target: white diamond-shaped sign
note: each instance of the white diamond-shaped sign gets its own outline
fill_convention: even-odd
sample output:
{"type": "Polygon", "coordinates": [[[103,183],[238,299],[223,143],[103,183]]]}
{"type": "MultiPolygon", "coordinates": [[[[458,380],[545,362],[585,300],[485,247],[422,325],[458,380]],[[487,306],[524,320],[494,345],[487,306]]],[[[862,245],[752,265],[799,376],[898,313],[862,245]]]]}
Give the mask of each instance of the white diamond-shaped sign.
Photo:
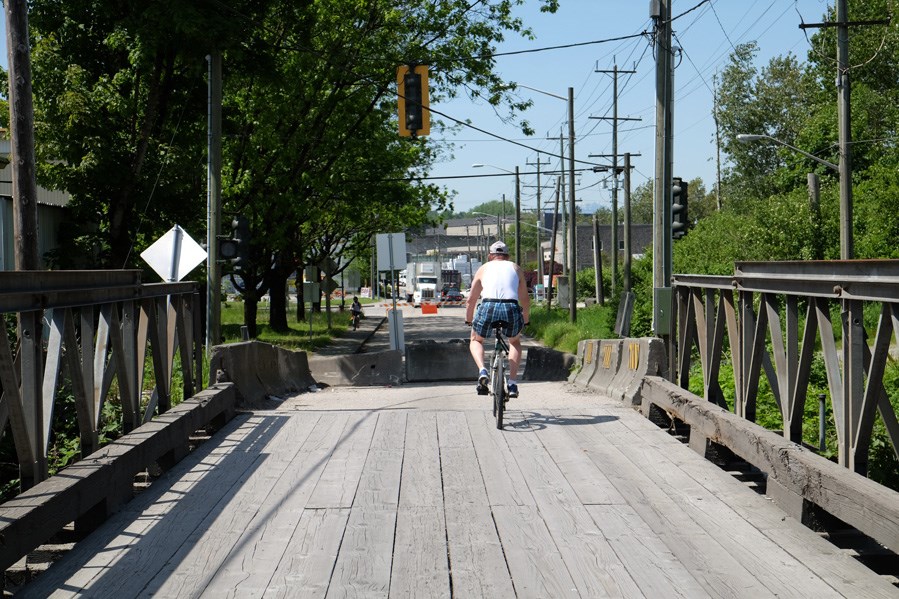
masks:
{"type": "Polygon", "coordinates": [[[163,280],[171,282],[179,281],[199,264],[206,259],[208,253],[179,226],[175,226],[149,247],[140,255],[163,280]]]}

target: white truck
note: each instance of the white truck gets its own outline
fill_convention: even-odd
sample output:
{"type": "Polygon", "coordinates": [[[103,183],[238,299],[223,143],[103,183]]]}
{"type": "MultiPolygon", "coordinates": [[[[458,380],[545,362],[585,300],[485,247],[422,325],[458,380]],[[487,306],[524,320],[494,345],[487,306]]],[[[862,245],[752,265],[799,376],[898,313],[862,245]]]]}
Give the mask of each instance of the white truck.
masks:
{"type": "Polygon", "coordinates": [[[412,262],[407,264],[406,273],[406,299],[418,308],[422,302],[431,303],[439,301],[439,293],[441,281],[441,268],[439,262],[412,262]]]}

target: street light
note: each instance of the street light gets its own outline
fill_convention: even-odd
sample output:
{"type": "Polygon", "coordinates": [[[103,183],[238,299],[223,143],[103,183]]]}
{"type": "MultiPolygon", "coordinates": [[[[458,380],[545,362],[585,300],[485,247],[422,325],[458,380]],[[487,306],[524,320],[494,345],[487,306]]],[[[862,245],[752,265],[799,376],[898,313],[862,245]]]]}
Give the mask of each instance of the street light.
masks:
{"type": "MultiPolygon", "coordinates": [[[[853,254],[852,225],[851,186],[843,185],[841,180],[840,193],[840,256],[842,260],[851,259],[853,254]]],[[[823,159],[781,140],[765,134],[737,134],[736,139],[743,143],[765,140],[784,146],[808,158],[833,170],[841,177],[842,175],[839,165],[823,159]]],[[[817,194],[816,183],[809,179],[809,190],[814,202],[817,194]]]]}
{"type": "Polygon", "coordinates": [[[515,237],[515,251],[516,261],[521,263],[522,261],[520,242],[520,196],[519,173],[519,167],[516,165],[514,172],[491,164],[474,163],[471,168],[480,168],[487,166],[510,174],[514,174],[515,178],[515,224],[516,228],[515,237]]]}

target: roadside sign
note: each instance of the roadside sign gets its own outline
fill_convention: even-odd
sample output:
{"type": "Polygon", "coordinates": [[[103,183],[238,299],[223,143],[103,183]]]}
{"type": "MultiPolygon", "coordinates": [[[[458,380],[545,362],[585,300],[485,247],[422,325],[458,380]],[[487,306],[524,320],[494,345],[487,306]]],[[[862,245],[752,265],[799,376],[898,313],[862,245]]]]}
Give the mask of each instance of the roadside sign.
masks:
{"type": "Polygon", "coordinates": [[[397,233],[393,233],[377,234],[376,239],[377,261],[377,270],[380,272],[397,270],[405,268],[406,264],[406,248],[405,235],[402,231],[397,233]]]}
{"type": "Polygon", "coordinates": [[[173,282],[179,281],[197,266],[207,258],[207,252],[183,230],[180,226],[176,225],[140,254],[144,260],[164,281],[173,282]]]}

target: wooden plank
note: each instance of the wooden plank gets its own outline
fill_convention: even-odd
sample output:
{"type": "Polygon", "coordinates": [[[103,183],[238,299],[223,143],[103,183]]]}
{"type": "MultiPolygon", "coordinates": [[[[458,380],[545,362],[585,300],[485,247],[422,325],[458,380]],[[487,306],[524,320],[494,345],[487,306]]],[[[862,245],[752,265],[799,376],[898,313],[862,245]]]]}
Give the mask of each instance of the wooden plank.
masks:
{"type": "Polygon", "coordinates": [[[438,447],[436,415],[432,412],[419,412],[408,415],[406,434],[406,445],[402,467],[402,480],[400,500],[400,507],[421,507],[428,506],[443,508],[443,493],[441,475],[440,453],[438,447]]]}
{"type": "Polygon", "coordinates": [[[585,505],[596,504],[625,504],[625,500],[604,474],[585,453],[575,440],[568,433],[568,427],[578,426],[605,421],[614,418],[603,411],[603,415],[568,412],[559,419],[565,426],[548,426],[538,434],[543,446],[576,494],[581,503],[585,505]]]}
{"type": "Polygon", "coordinates": [[[632,575],[636,583],[647,598],[671,599],[698,599],[711,596],[676,558],[662,541],[646,524],[630,506],[617,504],[585,506],[587,510],[620,560],[632,575]]]}
{"type": "Polygon", "coordinates": [[[447,538],[453,596],[457,598],[514,597],[514,591],[503,551],[488,503],[488,496],[464,414],[457,412],[448,417],[442,412],[438,417],[438,429],[443,480],[447,538]]]}
{"type": "MultiPolygon", "coordinates": [[[[289,457],[292,448],[300,446],[300,450],[295,454],[270,493],[237,541],[234,547],[205,588],[201,587],[186,593],[182,590],[178,595],[195,595],[199,590],[203,596],[216,597],[226,596],[231,597],[262,596],[274,574],[300,521],[306,504],[327,461],[331,448],[318,448],[307,452],[303,439],[286,437],[282,445],[289,457]]],[[[163,588],[163,595],[172,595],[163,588]]],[[[319,442],[315,439],[313,447],[319,442]]],[[[329,573],[333,562],[328,567],[329,573]]]]}
{"type": "MultiPolygon", "coordinates": [[[[678,492],[669,492],[669,496],[682,511],[733,556],[774,594],[792,596],[837,597],[837,593],[797,559],[790,555],[714,494],[694,481],[680,469],[676,459],[669,456],[690,450],[684,447],[663,453],[641,443],[641,438],[625,427],[620,425],[608,438],[618,446],[628,448],[627,454],[636,468],[638,464],[654,463],[660,466],[644,472],[661,487],[666,486],[678,492]]],[[[728,476],[722,472],[721,478],[728,476]]]]}
{"type": "Polygon", "coordinates": [[[442,506],[400,506],[397,515],[392,571],[389,596],[399,598],[419,597],[429,599],[451,598],[451,593],[447,554],[447,542],[443,511],[442,506]]]}
{"type": "Polygon", "coordinates": [[[388,596],[390,581],[392,554],[396,521],[396,507],[389,508],[364,506],[352,508],[327,594],[327,598],[342,598],[346,597],[363,598],[382,598],[388,596]]]}
{"type": "Polygon", "coordinates": [[[520,599],[535,597],[545,598],[580,597],[575,584],[568,572],[566,565],[542,519],[537,508],[533,506],[513,506],[502,505],[491,508],[515,589],[515,596],[520,599]]]}
{"type": "Polygon", "coordinates": [[[169,559],[201,523],[206,515],[218,502],[213,497],[228,496],[232,489],[246,479],[259,462],[258,454],[234,450],[242,443],[265,442],[276,431],[268,424],[272,417],[238,416],[221,431],[225,436],[218,442],[212,439],[198,449],[191,469],[180,463],[169,473],[171,484],[160,481],[136,498],[79,544],[78,551],[65,555],[48,571],[29,585],[29,591],[38,596],[48,596],[54,589],[65,588],[94,595],[123,596],[137,596],[157,570],[148,565],[169,559]],[[115,564],[115,574],[110,568],[115,564]]]}
{"type": "Polygon", "coordinates": [[[534,505],[534,501],[528,489],[527,484],[513,456],[506,445],[504,434],[495,428],[495,422],[490,411],[472,411],[466,413],[469,425],[469,430],[477,455],[479,464],[491,506],[502,505],[534,505]]]}
{"type": "Polygon", "coordinates": [[[397,508],[403,465],[403,448],[404,436],[401,432],[405,424],[405,414],[393,413],[383,414],[379,417],[373,439],[372,446],[364,460],[364,467],[353,502],[353,507],[397,508]]]}
{"type": "Polygon", "coordinates": [[[348,421],[340,438],[336,443],[332,454],[307,505],[310,508],[330,508],[351,507],[358,485],[376,424],[377,417],[370,414],[354,414],[348,421]]]}
{"type": "Polygon", "coordinates": [[[472,447],[471,436],[468,429],[467,419],[464,412],[458,411],[439,411],[437,415],[439,442],[440,448],[463,448],[472,447]]]}
{"type": "Polygon", "coordinates": [[[668,493],[678,493],[677,489],[660,487],[630,461],[621,449],[612,445],[608,436],[612,423],[572,428],[571,433],[584,447],[591,459],[606,472],[608,477],[636,512],[705,589],[711,595],[717,597],[774,597],[772,593],[713,537],[708,534],[683,513],[668,493]]]}
{"type": "Polygon", "coordinates": [[[404,411],[386,411],[377,413],[377,421],[371,444],[371,449],[395,450],[402,452],[405,445],[406,426],[407,413],[404,411]]]}
{"type": "Polygon", "coordinates": [[[294,532],[286,546],[282,557],[265,591],[265,598],[293,597],[307,599],[325,597],[349,516],[350,509],[307,509],[302,511],[301,516],[294,532]]]}
{"type": "MultiPolygon", "coordinates": [[[[265,574],[265,565],[254,565],[254,549],[265,550],[258,542],[263,533],[277,534],[277,522],[271,522],[276,531],[266,531],[265,525],[296,481],[293,476],[302,476],[291,466],[304,443],[319,421],[317,417],[305,418],[293,416],[287,419],[286,424],[278,433],[258,454],[258,466],[228,494],[213,498],[203,520],[151,582],[147,591],[160,596],[196,596],[211,589],[218,597],[242,580],[258,583],[253,574],[256,567],[263,569],[264,586],[270,577],[270,570],[265,574]]],[[[323,469],[325,454],[317,454],[312,458],[316,475],[323,469]]],[[[283,544],[269,551],[283,552],[283,544]]],[[[308,496],[311,488],[300,492],[308,496]]]]}
{"type": "Polygon", "coordinates": [[[334,566],[350,513],[350,509],[303,510],[296,528],[284,550],[284,555],[279,562],[265,591],[265,598],[295,597],[306,599],[324,597],[327,592],[334,566]]]}
{"type": "Polygon", "coordinates": [[[667,381],[658,377],[645,377],[642,390],[645,402],[655,404],[689,424],[692,430],[732,449],[735,453],[761,469],[787,489],[821,507],[833,515],[853,526],[892,550],[899,551],[899,503],[895,498],[895,492],[810,452],[772,432],[721,409],[714,405],[688,396],[667,381]]]}
{"type": "Polygon", "coordinates": [[[678,464],[678,468],[749,521],[755,527],[821,578],[844,597],[868,597],[882,599],[895,596],[895,587],[840,549],[780,510],[764,497],[748,489],[745,485],[693,451],[674,451],[671,446],[681,444],[645,419],[635,420],[629,419],[623,423],[641,438],[643,442],[678,464]]]}
{"type": "Polygon", "coordinates": [[[582,597],[643,597],[642,593],[597,527],[558,467],[540,442],[547,432],[548,427],[536,432],[525,432],[508,436],[509,447],[518,458],[518,462],[537,504],[539,515],[545,523],[575,585],[582,597]]]}
{"type": "MultiPolygon", "coordinates": [[[[486,493],[482,490],[485,502],[447,502],[445,512],[448,548],[453,594],[454,598],[513,597],[514,593],[511,578],[491,512],[486,502],[486,493]]],[[[447,470],[457,463],[461,465],[468,461],[443,460],[447,470]]],[[[467,450],[450,448],[449,452],[460,455],[467,450]]]]}

